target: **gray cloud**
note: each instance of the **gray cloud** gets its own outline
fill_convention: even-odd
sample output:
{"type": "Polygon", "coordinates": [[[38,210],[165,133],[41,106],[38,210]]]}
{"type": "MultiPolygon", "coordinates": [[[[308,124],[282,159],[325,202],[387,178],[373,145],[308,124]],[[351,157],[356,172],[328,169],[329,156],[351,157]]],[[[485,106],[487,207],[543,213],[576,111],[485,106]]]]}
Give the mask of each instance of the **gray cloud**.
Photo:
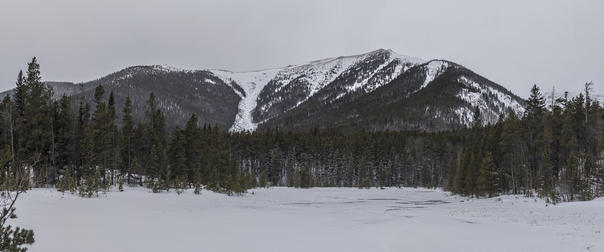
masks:
{"type": "Polygon", "coordinates": [[[32,0],[28,1],[1,1],[0,7],[0,91],[13,87],[18,70],[26,68],[25,63],[34,55],[40,59],[44,80],[86,81],[97,78],[126,66],[144,64],[163,64],[186,68],[219,68],[240,71],[268,68],[300,63],[326,57],[361,53],[379,48],[390,48],[401,54],[406,54],[426,59],[439,58],[449,59],[464,65],[521,95],[526,97],[530,85],[535,82],[548,91],[554,85],[560,90],[579,90],[583,83],[591,80],[595,82],[597,92],[604,93],[604,31],[604,1],[553,1],[549,0],[521,1],[343,1],[310,0],[298,1],[219,1],[196,1],[114,0],[94,1],[72,0],[32,0]]]}

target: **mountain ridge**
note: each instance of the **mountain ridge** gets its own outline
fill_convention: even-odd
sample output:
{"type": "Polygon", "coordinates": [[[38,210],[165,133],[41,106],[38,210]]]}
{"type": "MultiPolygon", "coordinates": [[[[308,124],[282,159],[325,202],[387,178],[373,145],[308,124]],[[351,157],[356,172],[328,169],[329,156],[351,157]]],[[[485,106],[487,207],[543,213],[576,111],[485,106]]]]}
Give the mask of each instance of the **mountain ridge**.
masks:
{"type": "Polygon", "coordinates": [[[131,96],[135,112],[135,118],[141,121],[146,97],[154,91],[161,107],[167,115],[169,126],[183,125],[190,114],[195,113],[201,118],[200,123],[212,124],[233,131],[253,131],[258,128],[279,127],[294,130],[339,126],[352,128],[362,120],[369,125],[356,128],[379,129],[413,129],[433,131],[458,128],[470,125],[473,111],[470,107],[479,106],[486,122],[493,122],[501,114],[507,114],[510,109],[522,114],[524,100],[503,87],[454,62],[439,59],[426,60],[399,54],[389,49],[379,49],[367,53],[319,59],[297,65],[243,72],[214,69],[188,70],[164,65],[140,65],[128,67],[91,81],[78,83],[60,82],[46,82],[55,89],[55,95],[70,95],[78,97],[84,102],[92,102],[92,92],[97,85],[103,85],[109,91],[115,91],[117,104],[125,100],[125,96],[131,96]],[[439,86],[448,93],[440,94],[434,91],[421,91],[434,85],[439,86]],[[377,119],[377,114],[383,114],[386,109],[390,126],[385,126],[384,119],[377,119]],[[424,96],[441,97],[441,100],[423,101],[421,105],[417,104],[424,96]],[[416,106],[424,106],[425,111],[421,112],[416,106]],[[421,121],[436,121],[427,124],[421,121]],[[376,118],[371,122],[367,118],[376,118]]]}

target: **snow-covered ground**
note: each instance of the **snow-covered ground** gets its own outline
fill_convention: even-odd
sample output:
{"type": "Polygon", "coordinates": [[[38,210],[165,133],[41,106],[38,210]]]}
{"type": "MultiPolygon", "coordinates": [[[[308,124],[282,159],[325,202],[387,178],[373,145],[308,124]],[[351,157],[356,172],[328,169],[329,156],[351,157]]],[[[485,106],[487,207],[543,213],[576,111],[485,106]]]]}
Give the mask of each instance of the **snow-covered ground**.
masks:
{"type": "Polygon", "coordinates": [[[67,193],[63,195],[51,189],[33,189],[22,196],[17,206],[18,219],[11,224],[34,229],[36,241],[30,251],[268,251],[440,251],[604,251],[604,198],[588,202],[563,203],[553,206],[538,199],[510,196],[487,199],[468,199],[437,190],[402,188],[375,189],[329,188],[300,189],[284,188],[255,189],[243,196],[227,196],[206,191],[196,196],[190,190],[179,196],[175,192],[156,194],[140,188],[129,188],[124,192],[111,192],[98,198],[81,198],[67,193]]]}

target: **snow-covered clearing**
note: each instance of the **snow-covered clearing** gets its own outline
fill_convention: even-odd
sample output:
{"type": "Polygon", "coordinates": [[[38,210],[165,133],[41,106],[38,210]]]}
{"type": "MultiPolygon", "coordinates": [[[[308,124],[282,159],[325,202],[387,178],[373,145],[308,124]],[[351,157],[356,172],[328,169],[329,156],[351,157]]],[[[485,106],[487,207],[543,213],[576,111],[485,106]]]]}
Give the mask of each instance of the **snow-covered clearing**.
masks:
{"type": "Polygon", "coordinates": [[[542,200],[513,196],[485,199],[468,199],[437,190],[402,188],[375,189],[329,188],[300,189],[284,188],[255,189],[243,196],[228,196],[205,191],[200,196],[187,191],[180,196],[173,192],[156,194],[140,188],[127,188],[126,192],[111,192],[98,198],[81,198],[67,193],[63,195],[51,189],[36,189],[28,191],[19,201],[17,207],[18,218],[13,224],[35,230],[35,243],[29,251],[268,251],[440,251],[604,251],[604,198],[588,202],[562,203],[554,206],[545,204],[542,200]]]}

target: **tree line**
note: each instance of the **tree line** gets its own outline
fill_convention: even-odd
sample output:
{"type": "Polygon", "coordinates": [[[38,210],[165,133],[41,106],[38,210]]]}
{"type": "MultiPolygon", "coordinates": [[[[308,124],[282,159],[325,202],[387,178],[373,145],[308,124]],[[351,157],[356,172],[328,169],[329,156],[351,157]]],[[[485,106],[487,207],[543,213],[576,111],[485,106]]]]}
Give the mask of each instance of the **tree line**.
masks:
{"type": "Polygon", "coordinates": [[[588,200],[604,195],[604,107],[590,96],[592,83],[586,83],[584,92],[571,99],[566,91],[563,97],[557,98],[553,90],[549,104],[536,84],[532,87],[524,115],[510,114],[505,120],[501,118],[496,124],[482,127],[477,126],[468,130],[467,143],[462,152],[453,186],[449,187],[452,191],[467,195],[486,195],[491,196],[503,193],[521,193],[530,194],[534,192],[553,201],[588,200]]]}
{"type": "Polygon", "coordinates": [[[16,174],[15,166],[32,175],[29,184],[40,187],[55,186],[62,191],[71,191],[89,198],[114,185],[122,189],[124,184],[147,186],[155,192],[174,190],[179,193],[193,187],[197,194],[202,188],[230,194],[240,194],[250,188],[268,186],[314,187],[323,186],[360,187],[412,186],[439,187],[464,195],[485,196],[512,193],[537,193],[554,201],[567,200],[587,200],[604,194],[604,165],[602,161],[604,144],[604,108],[589,96],[590,85],[586,85],[585,95],[555,99],[548,105],[540,90],[534,85],[524,114],[510,113],[493,124],[482,123],[479,109],[475,108],[473,125],[465,129],[441,132],[399,131],[344,131],[337,129],[313,130],[306,132],[288,132],[277,128],[254,132],[229,133],[210,125],[199,125],[197,116],[193,114],[184,126],[167,129],[164,116],[153,93],[149,94],[143,120],[138,122],[133,119],[130,98],[126,99],[123,111],[117,111],[113,94],[100,86],[95,89],[93,105],[78,97],[63,96],[54,100],[52,90],[41,81],[39,66],[34,57],[25,74],[19,73],[14,94],[7,96],[1,101],[0,159],[5,175],[16,174]]]}

